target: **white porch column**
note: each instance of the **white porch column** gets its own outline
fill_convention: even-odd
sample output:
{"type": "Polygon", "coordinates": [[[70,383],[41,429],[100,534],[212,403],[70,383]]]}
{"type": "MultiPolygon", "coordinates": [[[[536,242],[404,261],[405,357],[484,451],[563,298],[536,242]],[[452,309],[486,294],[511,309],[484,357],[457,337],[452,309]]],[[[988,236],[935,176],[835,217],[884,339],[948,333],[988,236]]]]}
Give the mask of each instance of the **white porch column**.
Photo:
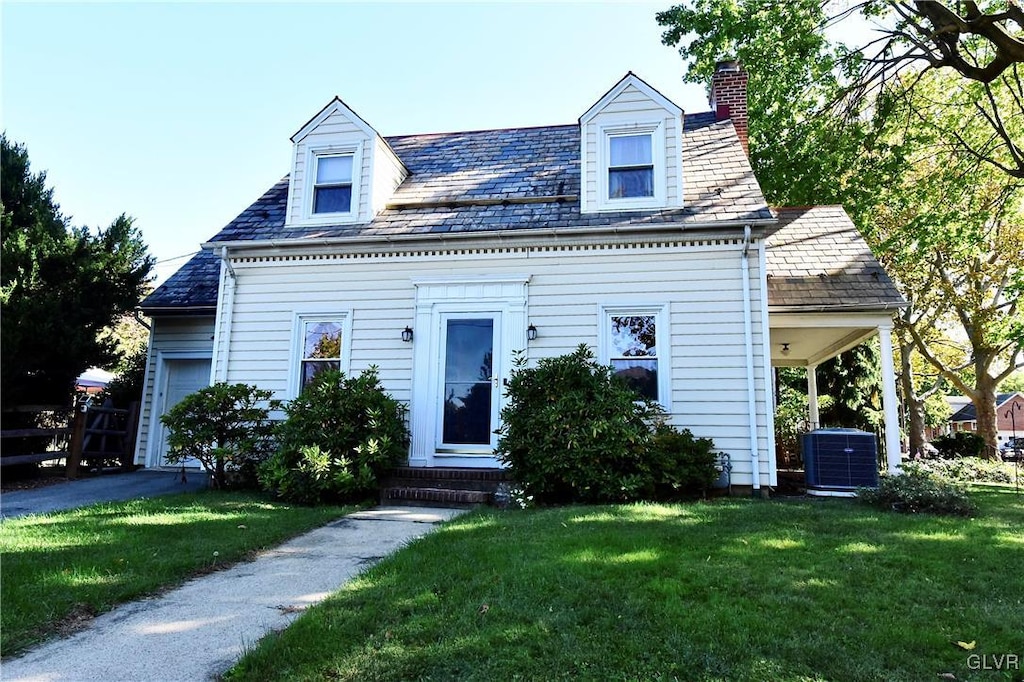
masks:
{"type": "Polygon", "coordinates": [[[885,438],[885,447],[889,473],[899,473],[901,461],[900,440],[895,376],[891,334],[891,325],[879,325],[878,330],[880,340],[885,438]]]}
{"type": "Polygon", "coordinates": [[[810,365],[806,368],[807,380],[808,406],[808,416],[809,428],[813,430],[820,427],[820,420],[818,404],[818,398],[816,376],[816,365],[810,365]]]}

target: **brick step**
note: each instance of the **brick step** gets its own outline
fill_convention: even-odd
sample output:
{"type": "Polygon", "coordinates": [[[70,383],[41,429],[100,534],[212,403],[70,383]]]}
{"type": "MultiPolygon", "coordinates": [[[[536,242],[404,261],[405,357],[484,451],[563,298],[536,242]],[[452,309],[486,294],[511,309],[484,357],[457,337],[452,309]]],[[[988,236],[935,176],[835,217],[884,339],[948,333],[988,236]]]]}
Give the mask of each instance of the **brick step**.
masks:
{"type": "Polygon", "coordinates": [[[406,505],[464,507],[471,507],[491,504],[493,500],[493,492],[473,490],[463,490],[443,488],[419,487],[384,487],[381,492],[381,502],[387,504],[399,502],[406,505]]]}
{"type": "Polygon", "coordinates": [[[510,480],[508,470],[495,468],[484,469],[480,468],[466,468],[444,467],[429,468],[425,467],[397,467],[388,472],[391,477],[407,479],[428,480],[463,480],[500,482],[510,480]]]}
{"type": "Polygon", "coordinates": [[[501,481],[454,479],[427,479],[391,476],[382,480],[382,487],[391,488],[422,488],[489,492],[494,493],[501,481]]]}

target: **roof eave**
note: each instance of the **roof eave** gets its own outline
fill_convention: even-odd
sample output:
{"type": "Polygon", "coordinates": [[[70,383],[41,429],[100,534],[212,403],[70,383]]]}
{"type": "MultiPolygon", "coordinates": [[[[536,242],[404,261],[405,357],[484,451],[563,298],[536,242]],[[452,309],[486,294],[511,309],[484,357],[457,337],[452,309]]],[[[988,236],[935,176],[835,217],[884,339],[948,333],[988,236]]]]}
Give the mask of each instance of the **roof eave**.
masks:
{"type": "Polygon", "coordinates": [[[285,248],[318,245],[326,246],[359,244],[372,245],[445,240],[464,241],[479,239],[524,240],[545,236],[575,236],[605,234],[627,234],[631,233],[723,231],[729,229],[741,229],[748,225],[754,228],[766,228],[776,223],[775,218],[762,218],[730,221],[692,222],[667,222],[654,224],[621,226],[588,226],[571,228],[536,228],[509,230],[482,230],[451,232],[433,232],[387,235],[375,234],[338,237],[219,241],[204,242],[201,247],[210,251],[226,247],[230,250],[248,250],[265,248],[269,246],[285,248]]]}
{"type": "Polygon", "coordinates": [[[204,306],[150,306],[140,305],[137,309],[149,317],[194,316],[216,315],[216,305],[204,306]]]}
{"type": "Polygon", "coordinates": [[[826,313],[833,312],[837,313],[878,312],[896,312],[909,306],[908,302],[902,301],[890,301],[874,303],[828,304],[794,305],[785,305],[769,304],[768,308],[769,314],[774,313],[826,313]]]}

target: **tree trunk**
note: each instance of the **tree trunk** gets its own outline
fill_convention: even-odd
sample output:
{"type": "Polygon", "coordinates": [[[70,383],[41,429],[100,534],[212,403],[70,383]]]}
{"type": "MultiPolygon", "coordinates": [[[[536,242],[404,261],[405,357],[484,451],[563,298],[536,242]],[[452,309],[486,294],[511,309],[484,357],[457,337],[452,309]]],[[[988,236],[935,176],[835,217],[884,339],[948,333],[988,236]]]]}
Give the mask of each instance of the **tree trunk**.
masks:
{"type": "Polygon", "coordinates": [[[912,343],[900,343],[900,362],[901,366],[900,379],[901,390],[903,394],[903,404],[907,412],[908,420],[909,453],[912,458],[922,453],[922,449],[926,439],[925,434],[925,400],[916,395],[913,385],[913,372],[910,357],[913,347],[912,343]]]}
{"type": "Polygon", "coordinates": [[[982,456],[989,459],[998,459],[998,424],[996,410],[996,381],[976,363],[978,370],[976,380],[976,389],[972,397],[972,401],[975,407],[977,419],[977,433],[985,440],[985,447],[982,456]]]}

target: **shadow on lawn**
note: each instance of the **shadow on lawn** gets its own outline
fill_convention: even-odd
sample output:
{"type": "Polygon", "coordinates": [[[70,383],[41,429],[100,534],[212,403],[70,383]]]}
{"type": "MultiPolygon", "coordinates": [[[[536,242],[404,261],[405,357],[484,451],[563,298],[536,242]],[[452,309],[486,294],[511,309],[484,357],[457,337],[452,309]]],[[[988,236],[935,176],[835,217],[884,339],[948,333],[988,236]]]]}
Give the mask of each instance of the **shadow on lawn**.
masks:
{"type": "Polygon", "coordinates": [[[327,677],[337,679],[473,678],[480,679],[638,678],[723,679],[926,679],[943,672],[967,675],[966,654],[950,642],[977,641],[977,654],[1019,650],[1024,586],[1010,579],[1024,557],[1001,543],[1008,532],[1017,532],[1024,505],[1008,498],[994,498],[979,519],[898,516],[850,504],[787,503],[729,500],[687,505],[573,508],[520,512],[481,512],[453,521],[377,567],[257,650],[231,678],[327,677]]]}

